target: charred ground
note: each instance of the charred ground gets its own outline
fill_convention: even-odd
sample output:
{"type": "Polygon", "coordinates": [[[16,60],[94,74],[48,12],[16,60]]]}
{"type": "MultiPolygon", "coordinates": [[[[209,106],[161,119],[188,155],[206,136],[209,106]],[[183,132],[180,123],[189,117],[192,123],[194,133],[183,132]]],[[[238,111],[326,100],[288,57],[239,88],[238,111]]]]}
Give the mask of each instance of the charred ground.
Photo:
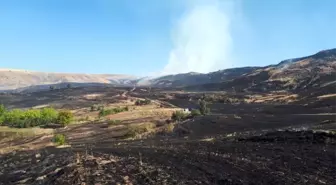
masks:
{"type": "Polygon", "coordinates": [[[0,140],[1,154],[0,184],[199,184],[332,184],[335,180],[336,167],[335,140],[335,94],[323,91],[315,96],[308,92],[302,93],[283,91],[262,93],[246,92],[202,92],[174,91],[157,88],[76,88],[26,94],[1,94],[2,103],[11,108],[24,108],[50,106],[60,109],[70,109],[77,117],[76,123],[65,128],[53,129],[54,133],[64,134],[67,139],[67,145],[59,148],[52,142],[53,134],[41,132],[32,135],[18,134],[18,132],[3,132],[0,140]],[[169,120],[172,112],[184,108],[198,108],[198,99],[205,99],[211,111],[210,115],[196,117],[173,124],[173,128],[167,131],[167,126],[172,124],[169,120]],[[91,105],[101,104],[107,107],[129,106],[129,111],[98,118],[98,112],[90,110],[91,105]],[[130,126],[145,126],[144,132],[126,138],[130,126]],[[136,106],[135,102],[142,99],[152,100],[149,105],[136,106]],[[83,122],[81,117],[87,117],[83,122]]]}

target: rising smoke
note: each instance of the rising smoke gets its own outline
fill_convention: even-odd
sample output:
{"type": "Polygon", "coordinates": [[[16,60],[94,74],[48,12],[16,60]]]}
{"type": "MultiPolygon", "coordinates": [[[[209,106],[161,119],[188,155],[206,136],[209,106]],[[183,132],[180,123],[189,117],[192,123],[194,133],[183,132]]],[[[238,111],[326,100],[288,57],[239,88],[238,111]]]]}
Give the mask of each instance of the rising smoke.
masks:
{"type": "Polygon", "coordinates": [[[185,13],[180,17],[172,31],[173,48],[170,52],[168,63],[163,70],[163,74],[172,74],[190,72],[199,72],[204,73],[220,69],[227,68],[231,66],[230,54],[232,46],[232,37],[230,31],[231,18],[232,12],[230,12],[231,6],[228,1],[214,0],[199,1],[195,0],[196,1],[190,1],[186,7],[185,13]]]}

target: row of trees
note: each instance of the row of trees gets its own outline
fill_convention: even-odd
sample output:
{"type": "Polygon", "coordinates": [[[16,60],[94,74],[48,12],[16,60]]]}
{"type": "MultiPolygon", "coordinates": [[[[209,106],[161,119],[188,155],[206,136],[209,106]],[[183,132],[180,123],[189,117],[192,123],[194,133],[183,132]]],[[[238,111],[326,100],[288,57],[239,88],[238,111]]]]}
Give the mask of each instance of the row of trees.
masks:
{"type": "Polygon", "coordinates": [[[46,125],[52,123],[60,124],[64,126],[70,123],[73,119],[73,114],[69,111],[60,111],[60,112],[52,108],[34,109],[24,110],[18,109],[8,110],[2,105],[0,105],[0,125],[2,125],[19,128],[25,128],[46,125]]]}

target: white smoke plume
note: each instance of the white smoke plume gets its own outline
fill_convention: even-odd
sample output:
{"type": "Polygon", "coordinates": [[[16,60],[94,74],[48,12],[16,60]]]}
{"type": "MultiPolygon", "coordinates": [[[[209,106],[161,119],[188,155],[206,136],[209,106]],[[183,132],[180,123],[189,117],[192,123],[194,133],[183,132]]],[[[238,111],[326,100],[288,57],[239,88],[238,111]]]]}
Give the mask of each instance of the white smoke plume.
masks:
{"type": "Polygon", "coordinates": [[[190,72],[199,72],[204,73],[220,69],[227,68],[231,66],[230,54],[232,46],[232,37],[230,32],[231,16],[232,4],[228,4],[229,1],[213,0],[199,1],[195,0],[193,1],[189,1],[185,14],[179,19],[172,31],[173,49],[170,51],[169,60],[163,71],[163,74],[172,74],[190,72]]]}

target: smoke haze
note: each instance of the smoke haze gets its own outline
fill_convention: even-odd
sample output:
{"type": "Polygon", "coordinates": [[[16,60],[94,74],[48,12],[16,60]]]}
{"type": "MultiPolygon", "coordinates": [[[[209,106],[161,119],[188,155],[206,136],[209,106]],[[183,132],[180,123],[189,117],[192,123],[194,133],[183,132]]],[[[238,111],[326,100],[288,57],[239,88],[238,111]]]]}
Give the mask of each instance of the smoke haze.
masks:
{"type": "Polygon", "coordinates": [[[227,68],[231,66],[230,53],[232,46],[232,37],[230,32],[231,16],[232,14],[230,6],[226,1],[215,0],[199,1],[188,1],[185,12],[179,19],[172,30],[173,49],[170,51],[168,63],[165,67],[162,73],[165,74],[171,74],[191,72],[198,72],[205,73],[219,69],[227,68]]]}

